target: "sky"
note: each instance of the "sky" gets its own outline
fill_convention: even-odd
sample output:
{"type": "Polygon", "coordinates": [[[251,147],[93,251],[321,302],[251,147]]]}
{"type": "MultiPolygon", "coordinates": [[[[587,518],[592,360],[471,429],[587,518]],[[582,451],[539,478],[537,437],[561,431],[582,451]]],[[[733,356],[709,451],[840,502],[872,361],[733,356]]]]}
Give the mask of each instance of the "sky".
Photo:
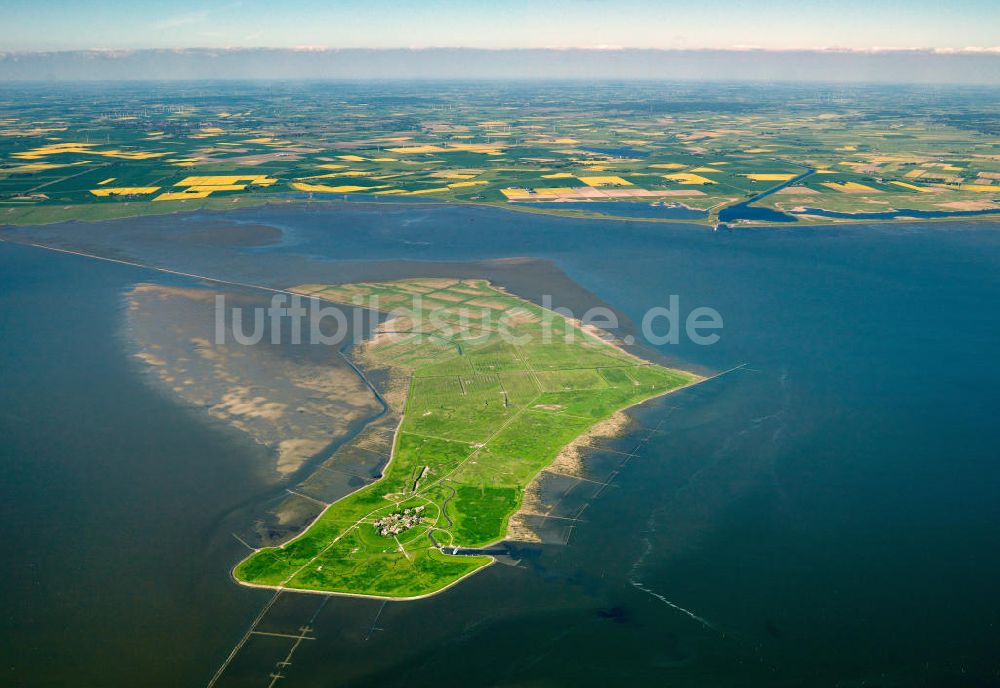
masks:
{"type": "Polygon", "coordinates": [[[280,48],[416,48],[439,47],[520,48],[798,49],[937,49],[943,52],[992,49],[1000,53],[1000,0],[561,0],[251,0],[172,0],[168,2],[105,0],[4,0],[0,9],[0,53],[97,49],[276,47],[280,48]]]}

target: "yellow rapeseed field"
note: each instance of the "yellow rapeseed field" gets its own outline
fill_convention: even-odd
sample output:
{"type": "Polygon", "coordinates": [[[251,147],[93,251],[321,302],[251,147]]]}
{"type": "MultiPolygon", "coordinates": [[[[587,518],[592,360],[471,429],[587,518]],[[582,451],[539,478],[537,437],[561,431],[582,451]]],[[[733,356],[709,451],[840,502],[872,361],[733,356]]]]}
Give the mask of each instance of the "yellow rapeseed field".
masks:
{"type": "Polygon", "coordinates": [[[189,176],[174,185],[175,186],[202,186],[209,187],[228,186],[238,184],[242,182],[247,184],[252,183],[263,186],[268,186],[277,182],[277,179],[271,178],[266,175],[212,175],[210,176],[189,176]]]}
{"type": "Polygon", "coordinates": [[[11,157],[28,160],[38,160],[52,155],[69,154],[79,154],[118,158],[129,160],[142,160],[159,157],[168,154],[161,152],[123,151],[117,149],[101,150],[94,149],[98,144],[86,143],[54,143],[44,145],[30,150],[12,153],[11,157]]]}
{"type": "Polygon", "coordinates": [[[891,181],[890,183],[897,186],[926,193],[932,193],[933,190],[904,182],[900,181],[891,181]]]}
{"type": "Polygon", "coordinates": [[[740,175],[755,181],[787,181],[797,176],[793,174],[763,173],[752,173],[750,174],[744,174],[740,175]]]}
{"type": "Polygon", "coordinates": [[[456,143],[448,144],[449,149],[480,153],[492,156],[499,156],[503,154],[501,148],[493,144],[456,143]]]}
{"type": "Polygon", "coordinates": [[[969,184],[963,184],[958,187],[962,190],[981,192],[1000,192],[1000,185],[969,184]]]}
{"type": "Polygon", "coordinates": [[[371,186],[341,185],[335,186],[316,184],[308,184],[300,182],[293,182],[289,185],[296,190],[309,192],[332,193],[348,193],[362,191],[369,191],[387,188],[385,185],[379,186],[371,186]]]}
{"type": "Polygon", "coordinates": [[[877,192],[878,190],[856,182],[846,182],[842,183],[834,182],[823,183],[823,185],[834,190],[848,193],[857,192],[877,192]]]}
{"type": "Polygon", "coordinates": [[[506,189],[501,189],[501,193],[508,199],[522,199],[532,196],[526,189],[508,188],[506,189]]]}
{"type": "Polygon", "coordinates": [[[160,187],[113,187],[90,190],[90,193],[98,197],[107,197],[121,195],[142,195],[155,193],[160,187]]]}
{"type": "Polygon", "coordinates": [[[3,172],[12,172],[12,173],[41,171],[70,166],[72,164],[79,164],[77,163],[47,163],[37,162],[35,163],[28,163],[11,168],[5,168],[3,172]]]}
{"type": "Polygon", "coordinates": [[[442,147],[431,145],[416,145],[414,146],[409,146],[390,148],[388,150],[395,153],[411,154],[434,153],[443,152],[446,150],[442,147]]]}
{"type": "Polygon", "coordinates": [[[576,178],[585,184],[592,187],[607,186],[632,186],[631,182],[617,176],[581,176],[576,178]]]}

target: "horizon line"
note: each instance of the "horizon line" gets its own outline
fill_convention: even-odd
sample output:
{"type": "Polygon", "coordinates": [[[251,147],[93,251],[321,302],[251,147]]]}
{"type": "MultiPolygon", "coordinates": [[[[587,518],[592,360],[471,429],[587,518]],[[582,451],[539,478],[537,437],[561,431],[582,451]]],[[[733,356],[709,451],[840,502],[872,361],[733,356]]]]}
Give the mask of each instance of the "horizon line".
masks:
{"type": "Polygon", "coordinates": [[[103,47],[32,50],[0,50],[0,57],[76,53],[90,53],[112,56],[119,54],[125,55],[143,52],[177,53],[207,51],[237,52],[242,51],[275,51],[301,53],[383,52],[407,51],[412,52],[451,51],[457,50],[483,52],[523,52],[532,51],[563,52],[578,51],[599,53],[634,52],[673,52],[696,53],[712,52],[735,53],[802,53],[879,55],[897,53],[945,56],[952,55],[1000,55],[1000,46],[968,46],[960,48],[938,47],[875,46],[864,48],[837,46],[767,48],[762,46],[744,45],[725,47],[653,47],[606,45],[590,46],[535,46],[511,47],[447,46],[342,47],[315,45],[283,46],[261,46],[205,46],[171,47],[109,48],[103,47]]]}

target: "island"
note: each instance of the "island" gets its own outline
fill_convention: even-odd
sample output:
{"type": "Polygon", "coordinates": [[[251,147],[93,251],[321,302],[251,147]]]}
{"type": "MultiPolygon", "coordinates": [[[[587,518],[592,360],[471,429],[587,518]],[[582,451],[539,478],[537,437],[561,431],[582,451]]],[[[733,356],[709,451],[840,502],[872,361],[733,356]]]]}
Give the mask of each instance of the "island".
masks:
{"type": "Polygon", "coordinates": [[[602,331],[516,296],[484,280],[428,278],[394,282],[339,285],[303,284],[289,291],[327,301],[376,308],[388,316],[350,353],[360,371],[379,371],[383,399],[398,418],[391,457],[380,478],[328,505],[305,531],[280,546],[258,549],[235,567],[233,577],[242,584],[269,588],[410,600],[437,593],[496,561],[481,549],[508,538],[512,519],[522,505],[528,485],[564,451],[632,406],[701,381],[701,376],[651,363],[621,348],[602,331]]]}

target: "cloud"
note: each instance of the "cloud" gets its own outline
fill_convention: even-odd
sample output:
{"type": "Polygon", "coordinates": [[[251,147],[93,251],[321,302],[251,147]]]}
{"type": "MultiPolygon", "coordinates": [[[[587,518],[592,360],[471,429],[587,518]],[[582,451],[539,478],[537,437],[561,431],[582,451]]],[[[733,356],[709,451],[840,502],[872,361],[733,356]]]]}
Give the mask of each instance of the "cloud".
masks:
{"type": "Polygon", "coordinates": [[[957,49],[953,48],[937,48],[933,51],[938,54],[1000,54],[1000,46],[994,47],[966,47],[957,49]]]}
{"type": "Polygon", "coordinates": [[[188,13],[180,14],[165,18],[153,24],[153,28],[157,30],[170,30],[206,22],[209,16],[207,9],[188,13]]]}
{"type": "Polygon", "coordinates": [[[463,49],[459,48],[377,49],[341,49],[318,45],[300,45],[296,49],[226,47],[0,53],[0,82],[31,80],[141,80],[153,73],[164,79],[365,79],[450,78],[473,79],[619,79],[867,82],[882,83],[990,84],[1000,86],[1000,49],[969,46],[945,51],[933,48],[860,50],[832,47],[821,50],[770,50],[746,46],[743,50],[637,49],[463,49]]]}

